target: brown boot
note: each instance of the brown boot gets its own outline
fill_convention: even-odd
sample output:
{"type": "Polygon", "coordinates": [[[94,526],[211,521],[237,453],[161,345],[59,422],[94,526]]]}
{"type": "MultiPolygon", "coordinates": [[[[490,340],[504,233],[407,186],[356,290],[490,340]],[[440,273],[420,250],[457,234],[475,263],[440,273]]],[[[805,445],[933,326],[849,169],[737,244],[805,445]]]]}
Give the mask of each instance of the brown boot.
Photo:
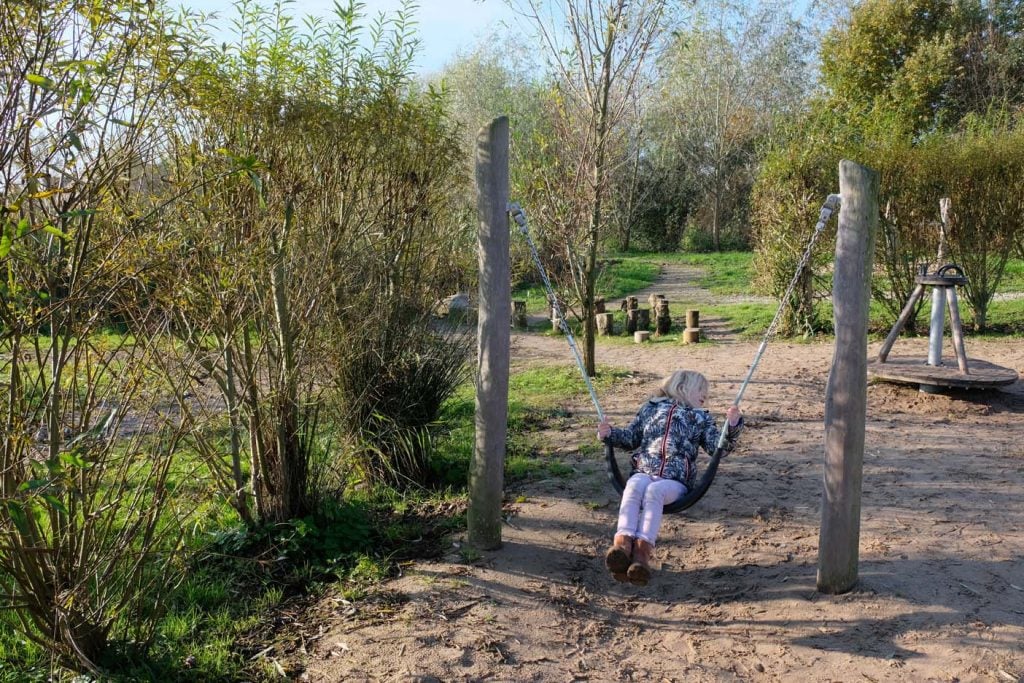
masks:
{"type": "Polygon", "coordinates": [[[628,567],[627,574],[628,579],[633,585],[646,586],[651,576],[650,563],[654,548],[652,544],[642,539],[638,539],[635,543],[633,551],[633,563],[628,567]]]}
{"type": "Polygon", "coordinates": [[[613,544],[606,553],[605,560],[606,567],[619,581],[624,580],[618,575],[626,575],[631,562],[631,557],[633,550],[633,539],[629,536],[622,534],[617,534],[614,538],[613,544]]]}

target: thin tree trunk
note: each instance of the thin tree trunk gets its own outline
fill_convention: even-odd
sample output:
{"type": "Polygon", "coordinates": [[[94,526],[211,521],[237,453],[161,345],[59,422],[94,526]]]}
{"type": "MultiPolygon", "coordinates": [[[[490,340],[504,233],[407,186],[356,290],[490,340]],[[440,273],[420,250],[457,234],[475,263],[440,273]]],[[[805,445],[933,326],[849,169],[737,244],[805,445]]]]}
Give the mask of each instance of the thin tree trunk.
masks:
{"type": "Polygon", "coordinates": [[[239,405],[237,389],[235,378],[236,374],[234,345],[224,340],[224,348],[226,369],[225,386],[225,396],[228,412],[230,436],[230,447],[235,500],[235,506],[246,525],[252,526],[253,522],[241,466],[241,448],[239,435],[241,430],[239,419],[239,405]]]}
{"type": "Polygon", "coordinates": [[[720,230],[721,191],[720,169],[716,169],[714,190],[713,217],[712,227],[714,248],[716,252],[721,251],[720,230]]]}
{"type": "MultiPolygon", "coordinates": [[[[611,81],[611,68],[617,28],[615,21],[609,20],[606,31],[605,49],[602,58],[602,69],[600,85],[598,93],[600,99],[595,134],[596,147],[593,171],[593,189],[594,195],[590,220],[588,254],[586,261],[584,276],[585,288],[583,306],[585,337],[584,362],[586,371],[591,377],[596,376],[596,324],[594,307],[597,263],[597,248],[602,216],[602,205],[604,181],[606,173],[605,156],[607,137],[609,100],[611,81]]],[[[619,8],[619,15],[626,3],[620,3],[619,8]]]]}
{"type": "Polygon", "coordinates": [[[630,178],[629,188],[626,201],[626,207],[624,225],[621,235],[620,244],[620,250],[624,252],[628,252],[631,240],[631,231],[634,215],[638,182],[638,177],[640,158],[640,145],[637,144],[634,156],[630,178]]]}
{"type": "Polygon", "coordinates": [[[256,382],[259,380],[250,372],[255,366],[252,346],[249,336],[251,330],[243,329],[242,334],[243,352],[247,368],[250,369],[244,399],[249,405],[250,473],[250,482],[256,516],[257,520],[267,520],[269,513],[269,505],[267,497],[272,494],[272,478],[269,471],[267,457],[261,436],[263,425],[262,411],[259,404],[256,382]]]}
{"type": "Polygon", "coordinates": [[[274,245],[274,264],[272,270],[272,293],[274,302],[276,330],[281,357],[280,381],[282,393],[278,399],[275,430],[280,481],[276,482],[279,488],[280,510],[285,519],[303,514],[303,500],[305,489],[307,463],[298,436],[299,416],[297,390],[298,383],[294,355],[294,337],[289,310],[285,268],[286,246],[293,220],[293,204],[289,198],[285,208],[285,221],[280,234],[274,245]]]}

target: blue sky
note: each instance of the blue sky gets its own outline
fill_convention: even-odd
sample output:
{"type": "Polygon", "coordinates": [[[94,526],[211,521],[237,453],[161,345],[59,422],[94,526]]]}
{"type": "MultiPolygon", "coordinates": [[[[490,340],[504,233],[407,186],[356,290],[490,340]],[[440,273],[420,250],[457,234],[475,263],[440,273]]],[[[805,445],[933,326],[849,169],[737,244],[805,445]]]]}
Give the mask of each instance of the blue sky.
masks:
{"type": "MultiPolygon", "coordinates": [[[[461,49],[468,48],[484,36],[501,26],[501,22],[514,27],[518,26],[516,17],[502,0],[421,0],[415,13],[421,46],[417,62],[418,71],[425,74],[438,71],[461,49]]],[[[236,14],[232,0],[168,0],[171,6],[183,5],[197,11],[218,13],[219,19],[213,23],[227,38],[231,32],[231,20],[236,14]]],[[[292,15],[299,17],[309,15],[328,16],[333,13],[334,0],[300,0],[290,7],[292,15]]],[[[371,17],[382,11],[390,15],[402,7],[401,0],[365,0],[364,12],[371,17]]],[[[261,0],[264,6],[272,5],[272,0],[261,0]]]]}
{"type": "MultiPolygon", "coordinates": [[[[482,38],[500,29],[523,35],[523,40],[532,40],[533,30],[529,22],[515,14],[504,0],[419,0],[415,13],[421,45],[416,62],[417,69],[423,76],[437,72],[461,50],[469,49],[482,38]]],[[[231,21],[237,14],[233,0],[167,0],[170,6],[182,5],[197,11],[217,13],[219,18],[211,24],[222,34],[225,41],[231,37],[231,21]]],[[[291,14],[297,18],[312,15],[328,17],[333,14],[334,0],[298,0],[290,6],[291,14]]],[[[391,16],[401,8],[402,0],[364,0],[364,12],[367,17],[374,17],[381,11],[391,16]]],[[[791,0],[792,12],[797,15],[806,11],[812,0],[791,0]]],[[[273,5],[273,0],[257,0],[265,7],[273,5]]],[[[341,0],[342,4],[347,4],[347,0],[341,0]]]]}

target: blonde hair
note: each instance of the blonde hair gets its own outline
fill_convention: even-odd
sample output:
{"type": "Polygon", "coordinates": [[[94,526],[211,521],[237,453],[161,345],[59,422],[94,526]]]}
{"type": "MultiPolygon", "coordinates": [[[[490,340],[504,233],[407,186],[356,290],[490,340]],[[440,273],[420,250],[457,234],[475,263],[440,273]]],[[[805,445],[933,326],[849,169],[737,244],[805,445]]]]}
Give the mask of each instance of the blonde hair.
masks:
{"type": "Polygon", "coordinates": [[[665,378],[660,385],[658,396],[667,397],[690,407],[698,407],[691,404],[689,397],[699,392],[707,396],[710,386],[708,381],[700,372],[689,370],[677,370],[665,378]]]}

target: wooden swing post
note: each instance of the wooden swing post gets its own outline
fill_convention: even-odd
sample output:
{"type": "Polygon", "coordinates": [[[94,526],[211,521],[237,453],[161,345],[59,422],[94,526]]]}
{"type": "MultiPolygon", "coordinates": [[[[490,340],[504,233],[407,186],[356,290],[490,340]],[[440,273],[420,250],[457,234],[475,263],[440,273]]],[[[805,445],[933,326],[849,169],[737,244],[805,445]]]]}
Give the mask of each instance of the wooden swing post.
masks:
{"type": "Polygon", "coordinates": [[[509,199],[509,120],[504,116],[495,119],[480,131],[477,138],[475,174],[477,187],[479,280],[478,341],[478,363],[475,406],[475,444],[469,477],[469,502],[467,514],[468,542],[481,550],[501,547],[503,483],[503,474],[507,428],[510,347],[509,313],[511,304],[508,203],[509,199]]]}
{"type": "Polygon", "coordinates": [[[826,390],[824,420],[825,445],[824,482],[817,579],[817,590],[836,595],[850,590],[857,583],[862,476],[867,395],[867,334],[870,281],[879,213],[878,197],[879,173],[844,159],[838,167],[841,203],[836,243],[833,288],[835,328],[835,350],[826,390]]]}

